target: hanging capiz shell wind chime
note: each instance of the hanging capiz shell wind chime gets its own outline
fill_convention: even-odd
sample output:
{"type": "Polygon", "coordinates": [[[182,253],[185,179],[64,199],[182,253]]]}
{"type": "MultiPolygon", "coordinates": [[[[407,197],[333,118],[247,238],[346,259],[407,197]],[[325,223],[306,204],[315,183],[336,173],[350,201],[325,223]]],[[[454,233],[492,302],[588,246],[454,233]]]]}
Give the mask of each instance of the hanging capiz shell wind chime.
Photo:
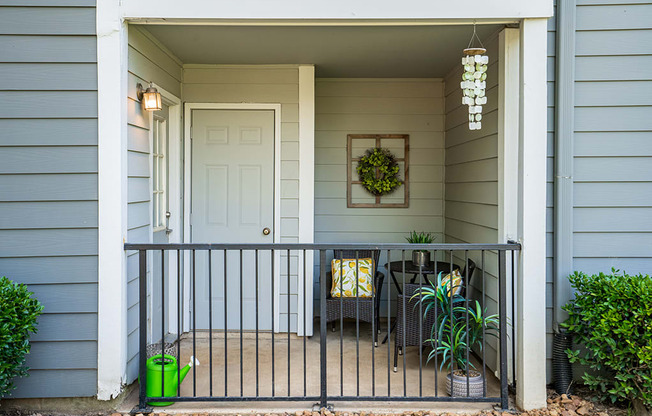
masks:
{"type": "Polygon", "coordinates": [[[460,86],[463,92],[462,104],[468,106],[469,120],[469,130],[479,130],[482,126],[482,113],[483,105],[487,104],[486,89],[486,83],[488,62],[488,56],[483,54],[487,53],[476,32],[475,22],[473,28],[473,34],[467,48],[463,50],[465,56],[461,59],[464,70],[460,86]],[[474,40],[479,41],[479,47],[471,47],[474,40]]]}

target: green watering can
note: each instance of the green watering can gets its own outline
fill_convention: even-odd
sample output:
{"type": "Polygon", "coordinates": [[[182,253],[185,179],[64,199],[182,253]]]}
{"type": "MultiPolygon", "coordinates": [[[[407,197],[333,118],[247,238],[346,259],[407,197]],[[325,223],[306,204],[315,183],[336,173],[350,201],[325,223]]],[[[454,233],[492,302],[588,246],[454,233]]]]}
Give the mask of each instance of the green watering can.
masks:
{"type": "MultiPolygon", "coordinates": [[[[177,392],[180,382],[182,382],[193,365],[200,365],[199,361],[194,356],[190,358],[190,362],[184,367],[180,369],[180,375],[177,371],[177,361],[174,356],[157,354],[148,359],[146,363],[147,371],[147,381],[146,392],[148,397],[154,397],[177,396],[177,392]]],[[[156,406],[168,406],[175,402],[148,402],[149,405],[156,406]]]]}

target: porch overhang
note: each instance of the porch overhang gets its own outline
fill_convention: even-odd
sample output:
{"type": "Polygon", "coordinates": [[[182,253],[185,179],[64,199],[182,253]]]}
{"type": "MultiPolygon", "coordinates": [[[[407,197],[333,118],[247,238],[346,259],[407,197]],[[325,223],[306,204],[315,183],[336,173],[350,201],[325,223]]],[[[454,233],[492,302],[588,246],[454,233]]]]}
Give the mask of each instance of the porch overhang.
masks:
{"type": "Polygon", "coordinates": [[[547,18],[553,16],[553,2],[549,0],[532,0],[528,1],[508,0],[489,2],[482,0],[471,0],[463,2],[452,2],[445,0],[426,2],[418,0],[411,0],[400,2],[380,2],[372,0],[358,1],[354,3],[346,0],[329,1],[325,2],[317,1],[285,0],[272,2],[256,0],[230,0],[216,3],[208,0],[189,0],[181,3],[173,0],[126,0],[123,4],[123,18],[128,19],[154,18],[167,20],[174,19],[241,19],[245,20],[256,19],[295,19],[299,20],[312,19],[320,20],[329,19],[339,19],[351,22],[363,19],[395,20],[399,19],[420,20],[455,21],[459,22],[465,20],[469,22],[493,19],[547,18]]]}

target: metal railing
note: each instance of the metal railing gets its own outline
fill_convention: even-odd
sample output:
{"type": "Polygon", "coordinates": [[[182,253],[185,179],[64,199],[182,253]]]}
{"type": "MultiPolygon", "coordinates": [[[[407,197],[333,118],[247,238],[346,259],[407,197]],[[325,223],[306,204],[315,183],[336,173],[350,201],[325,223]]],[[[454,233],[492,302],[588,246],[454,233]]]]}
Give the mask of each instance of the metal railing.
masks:
{"type": "MultiPolygon", "coordinates": [[[[508,406],[508,352],[511,337],[511,359],[513,364],[515,327],[508,333],[508,310],[514,311],[515,261],[521,244],[510,242],[506,244],[124,244],[125,250],[138,252],[139,278],[139,409],[144,410],[149,402],[223,401],[313,401],[323,408],[336,401],[486,402],[499,404],[505,410],[508,406]],[[456,367],[451,355],[423,354],[442,345],[434,331],[423,332],[424,326],[431,325],[425,313],[421,290],[441,272],[453,271],[456,266],[461,270],[466,293],[460,301],[465,314],[463,321],[468,328],[471,308],[477,300],[486,316],[488,298],[492,298],[497,320],[497,345],[488,345],[487,326],[483,320],[481,343],[474,349],[469,347],[469,331],[462,335],[466,338],[465,357],[484,376],[481,397],[472,397],[469,376],[466,371],[466,395],[452,396],[440,391],[443,386],[439,377],[449,360],[451,371],[456,367]],[[374,265],[380,273],[374,281],[371,298],[332,298],[329,286],[331,258],[341,258],[343,251],[354,252],[356,265],[360,260],[359,253],[371,251],[380,253],[381,261],[374,265]],[[165,394],[165,382],[171,382],[163,376],[160,397],[147,396],[147,342],[155,344],[154,350],[164,355],[171,336],[176,347],[176,394],[165,394]],[[208,370],[192,370],[192,387],[181,388],[181,360],[184,355],[198,356],[198,348],[205,350],[207,342],[208,370]],[[339,351],[328,335],[328,302],[339,304],[339,325],[339,351]],[[417,274],[407,256],[411,250],[428,251],[434,260],[429,267],[420,266],[417,274]],[[408,321],[411,312],[418,317],[418,339],[416,351],[407,349],[408,321]],[[399,295],[406,294],[406,273],[419,277],[417,302],[404,296],[399,303],[399,295]],[[254,310],[244,310],[245,278],[254,281],[254,310]],[[354,303],[355,343],[350,328],[345,330],[345,302],[354,303]],[[361,302],[371,309],[371,338],[367,329],[361,333],[361,302]],[[151,326],[154,293],[160,293],[160,329],[151,326]],[[312,259],[318,262],[315,281],[319,288],[318,295],[309,292],[313,270],[306,270],[312,259]],[[309,336],[313,318],[309,306],[313,300],[320,305],[314,321],[319,323],[315,336],[309,336]],[[283,287],[267,280],[279,275],[283,268],[286,281],[283,287]],[[239,363],[229,363],[234,336],[239,363]],[[230,325],[228,313],[239,310],[239,324],[230,325]],[[240,298],[227,300],[231,285],[236,285],[240,298]],[[402,354],[402,374],[397,374],[396,351],[402,354]],[[254,327],[244,328],[243,318],[253,315],[254,327]],[[380,331],[386,332],[386,348],[377,342],[380,331]],[[487,345],[493,349],[495,361],[487,363],[487,345]],[[390,364],[392,331],[394,335],[394,366],[390,364]],[[166,295],[166,288],[176,288],[175,300],[166,295]],[[223,336],[223,345],[217,347],[213,341],[216,335],[223,336]],[[197,306],[198,298],[206,300],[205,311],[197,306]],[[474,276],[476,282],[472,300],[470,279],[474,276]],[[161,257],[155,266],[148,252],[161,257]],[[471,267],[471,254],[477,259],[475,273],[471,267]],[[292,288],[293,277],[297,280],[310,279],[292,288]],[[272,293],[261,293],[260,287],[265,283],[272,293]],[[166,317],[175,316],[175,325],[166,324],[166,317]],[[403,275],[402,284],[397,281],[395,272],[403,275]],[[498,376],[497,381],[489,370],[492,365],[498,376]],[[269,305],[261,309],[264,294],[269,305]],[[288,300],[282,309],[280,296],[288,300]],[[278,367],[282,357],[287,368],[278,367]],[[223,308],[213,304],[218,297],[223,308]],[[170,273],[171,264],[175,264],[176,272],[170,273]],[[403,343],[400,348],[397,339],[400,335],[403,343]],[[339,373],[339,381],[333,377],[334,372],[339,373]],[[350,360],[355,355],[355,369],[350,360]]],[[[434,323],[440,323],[441,305],[434,302],[434,323]]],[[[446,310],[452,323],[453,307],[446,310]]],[[[355,267],[357,289],[359,268],[355,267]]],[[[455,338],[450,324],[450,335],[449,340],[455,338]]],[[[448,290],[451,302],[455,291],[448,290]]],[[[515,383],[514,365],[511,380],[515,383]]]]}

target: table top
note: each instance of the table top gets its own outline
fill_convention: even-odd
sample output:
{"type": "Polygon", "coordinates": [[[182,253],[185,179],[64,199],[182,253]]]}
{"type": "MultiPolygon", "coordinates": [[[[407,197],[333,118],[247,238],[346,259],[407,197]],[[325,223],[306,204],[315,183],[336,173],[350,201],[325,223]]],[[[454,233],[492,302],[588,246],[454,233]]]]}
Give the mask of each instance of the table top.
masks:
{"type": "MultiPolygon", "coordinates": [[[[391,272],[397,272],[402,273],[404,269],[406,273],[427,275],[435,273],[434,266],[436,262],[432,261],[427,265],[422,267],[414,265],[412,260],[400,261],[392,261],[384,266],[391,272]],[[403,263],[405,264],[405,268],[403,268],[403,263]]],[[[441,272],[448,273],[450,272],[450,262],[441,261],[437,261],[437,273],[441,272]]],[[[454,263],[453,266],[453,270],[457,269],[461,270],[460,266],[454,263]]]]}

